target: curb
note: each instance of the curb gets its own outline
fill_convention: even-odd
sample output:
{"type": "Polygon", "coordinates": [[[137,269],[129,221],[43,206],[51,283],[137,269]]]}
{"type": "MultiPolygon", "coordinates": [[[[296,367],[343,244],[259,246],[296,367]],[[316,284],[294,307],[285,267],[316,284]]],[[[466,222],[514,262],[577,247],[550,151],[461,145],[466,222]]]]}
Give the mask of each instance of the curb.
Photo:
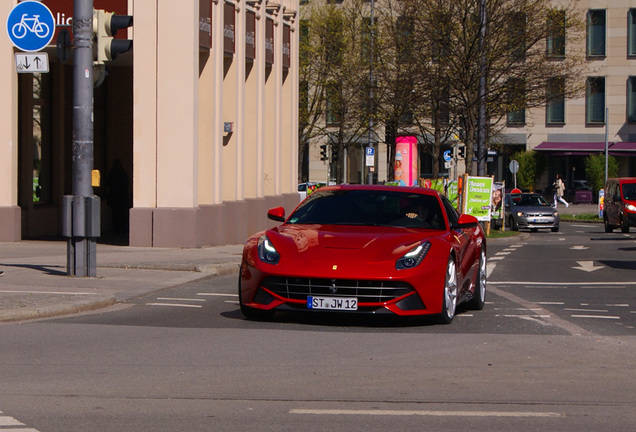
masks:
{"type": "Polygon", "coordinates": [[[47,318],[72,314],[105,308],[113,305],[117,303],[115,297],[99,298],[99,299],[73,303],[64,303],[53,305],[44,306],[40,308],[34,309],[29,308],[0,311],[0,322],[4,322],[30,320],[42,318],[47,318]]]}

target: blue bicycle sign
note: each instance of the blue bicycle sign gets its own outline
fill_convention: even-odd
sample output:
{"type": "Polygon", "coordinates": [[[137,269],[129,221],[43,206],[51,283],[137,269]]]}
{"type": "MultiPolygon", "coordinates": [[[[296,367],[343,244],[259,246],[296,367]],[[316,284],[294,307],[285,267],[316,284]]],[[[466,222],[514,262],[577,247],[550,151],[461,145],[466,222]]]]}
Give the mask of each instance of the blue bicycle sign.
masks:
{"type": "Polygon", "coordinates": [[[17,4],[11,11],[7,19],[7,30],[9,37],[14,45],[22,51],[31,52],[39,51],[47,46],[53,38],[55,27],[55,20],[51,12],[46,5],[40,2],[29,0],[17,4]]]}

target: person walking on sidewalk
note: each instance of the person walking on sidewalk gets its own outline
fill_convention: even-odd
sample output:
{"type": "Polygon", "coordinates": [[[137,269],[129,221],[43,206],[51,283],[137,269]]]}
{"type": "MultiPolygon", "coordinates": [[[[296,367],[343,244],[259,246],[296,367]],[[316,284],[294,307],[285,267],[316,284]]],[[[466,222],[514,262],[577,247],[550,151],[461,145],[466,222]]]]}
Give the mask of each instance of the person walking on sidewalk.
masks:
{"type": "Polygon", "coordinates": [[[565,190],[565,186],[560,176],[560,174],[556,174],[556,179],[553,185],[554,187],[554,207],[557,208],[557,200],[565,204],[566,208],[569,207],[569,204],[563,197],[565,190]]]}

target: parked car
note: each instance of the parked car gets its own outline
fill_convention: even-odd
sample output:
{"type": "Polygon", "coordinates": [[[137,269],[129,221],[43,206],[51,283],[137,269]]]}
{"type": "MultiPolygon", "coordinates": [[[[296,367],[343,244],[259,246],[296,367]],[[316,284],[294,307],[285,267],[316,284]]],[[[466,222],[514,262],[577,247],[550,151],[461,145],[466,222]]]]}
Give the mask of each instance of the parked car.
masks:
{"type": "Polygon", "coordinates": [[[636,178],[616,178],[608,180],[605,186],[603,213],[605,232],[610,233],[616,228],[620,227],[623,233],[628,233],[631,226],[636,225],[636,178]]]}
{"type": "Polygon", "coordinates": [[[573,188],[567,190],[566,195],[566,200],[572,203],[581,204],[591,204],[593,201],[593,194],[592,189],[589,185],[586,180],[573,180],[573,188]]]}
{"type": "Polygon", "coordinates": [[[551,229],[552,232],[558,232],[560,227],[560,219],[558,211],[547,202],[543,196],[537,193],[523,193],[519,194],[509,194],[505,196],[505,217],[509,228],[514,231],[524,228],[533,231],[540,229],[551,229]]]}
{"type": "Polygon", "coordinates": [[[442,323],[450,323],[455,315],[457,305],[465,301],[474,309],[483,309],[486,292],[486,235],[474,216],[458,214],[448,199],[435,190],[423,188],[373,185],[341,185],[323,187],[309,196],[286,219],[283,207],[268,210],[268,218],[283,223],[275,228],[252,235],[244,246],[238,289],[241,312],[249,319],[268,319],[278,311],[327,312],[361,314],[391,314],[401,316],[438,315],[442,323]]]}

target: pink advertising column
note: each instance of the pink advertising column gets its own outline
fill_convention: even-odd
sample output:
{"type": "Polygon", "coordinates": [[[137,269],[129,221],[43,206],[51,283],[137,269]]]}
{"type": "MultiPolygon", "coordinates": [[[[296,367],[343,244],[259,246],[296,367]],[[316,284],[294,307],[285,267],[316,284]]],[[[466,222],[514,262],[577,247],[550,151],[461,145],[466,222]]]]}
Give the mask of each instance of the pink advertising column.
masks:
{"type": "Polygon", "coordinates": [[[394,181],[399,183],[402,186],[413,186],[418,184],[418,157],[417,138],[413,136],[403,136],[396,139],[396,149],[394,173],[394,181]]]}

